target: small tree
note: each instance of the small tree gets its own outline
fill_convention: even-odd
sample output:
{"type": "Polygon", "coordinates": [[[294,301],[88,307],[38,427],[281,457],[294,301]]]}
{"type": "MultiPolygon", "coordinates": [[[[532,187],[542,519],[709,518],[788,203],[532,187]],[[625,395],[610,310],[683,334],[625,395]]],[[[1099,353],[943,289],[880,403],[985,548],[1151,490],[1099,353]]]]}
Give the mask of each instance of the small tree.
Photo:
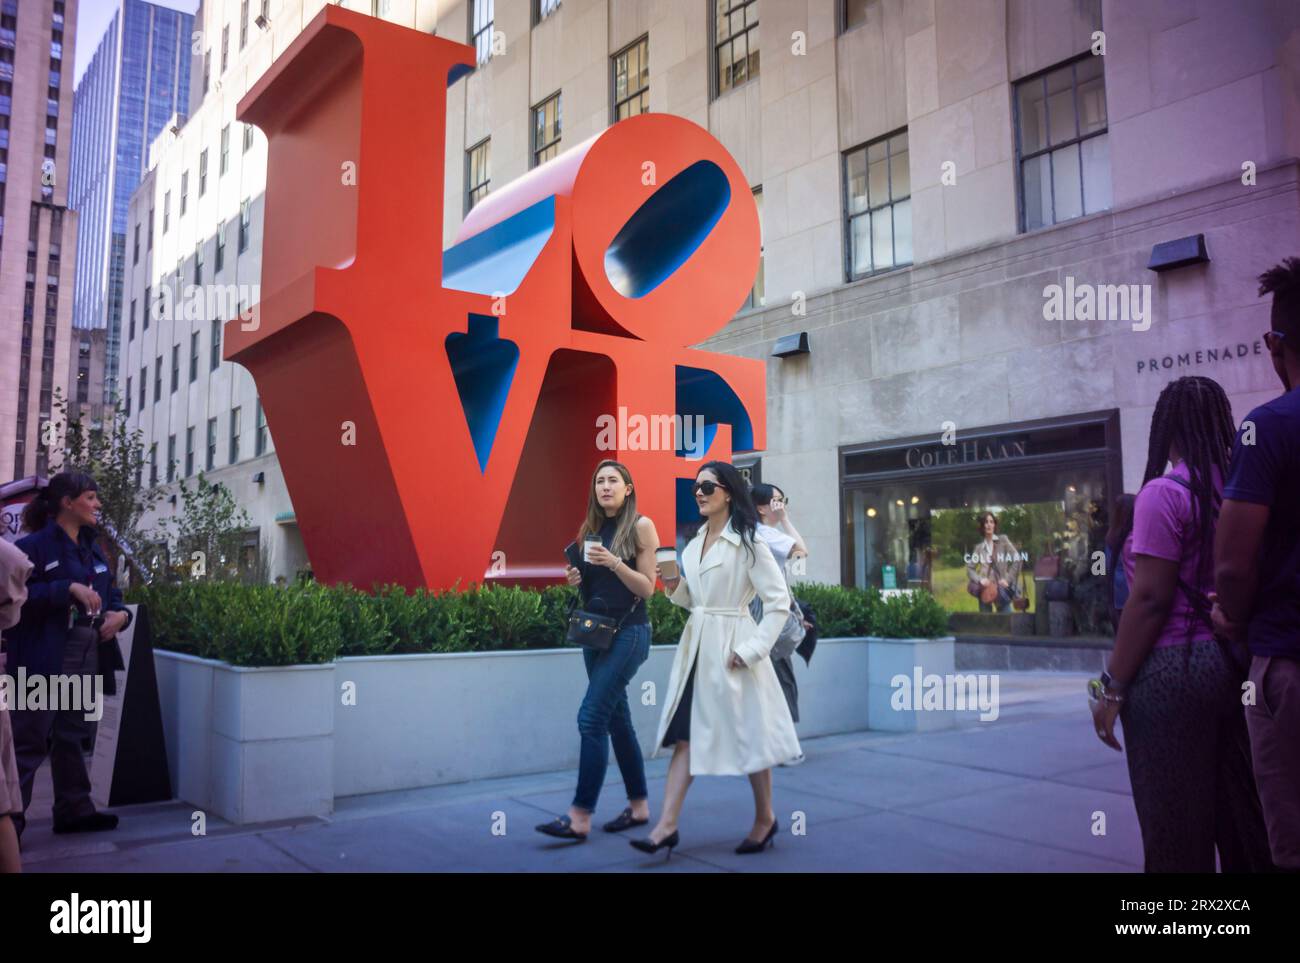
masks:
{"type": "Polygon", "coordinates": [[[180,484],[180,511],[166,522],[175,540],[178,556],[172,567],[173,574],[183,578],[206,577],[220,579],[234,579],[240,576],[239,554],[244,538],[244,532],[252,526],[251,517],[236,502],[229,488],[219,482],[209,482],[201,471],[192,487],[183,480],[180,484]]]}
{"type": "Polygon", "coordinates": [[[82,411],[72,409],[60,390],[56,388],[52,408],[56,415],[42,429],[42,440],[49,451],[50,472],[81,471],[91,475],[96,481],[101,504],[101,524],[114,555],[124,548],[129,562],[139,571],[137,559],[142,558],[148,545],[158,537],[156,532],[142,527],[142,520],[164,496],[160,486],[140,485],[147,456],[141,429],[129,430],[116,402],[105,407],[105,418],[98,420],[83,420],[82,411]]]}

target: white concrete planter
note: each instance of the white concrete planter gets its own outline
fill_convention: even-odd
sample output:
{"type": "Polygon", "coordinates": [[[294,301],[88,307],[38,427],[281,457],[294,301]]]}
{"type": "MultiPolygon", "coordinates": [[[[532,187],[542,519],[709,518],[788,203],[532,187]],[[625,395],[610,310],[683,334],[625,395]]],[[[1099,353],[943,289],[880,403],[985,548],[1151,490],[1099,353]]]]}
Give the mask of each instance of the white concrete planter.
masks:
{"type": "Polygon", "coordinates": [[[946,680],[955,674],[955,641],[953,637],[930,639],[895,639],[871,637],[866,640],[868,651],[868,727],[872,729],[907,732],[943,729],[955,725],[957,716],[946,707],[938,710],[924,708],[924,700],[917,697],[917,690],[924,692],[927,677],[938,676],[946,680]]]}
{"type": "MultiPolygon", "coordinates": [[[[338,797],[577,767],[579,744],[576,719],[587,681],[581,652],[573,649],[348,657],[326,665],[247,669],[164,650],[154,651],[175,795],[199,808],[239,824],[329,813],[338,797]]],[[[810,667],[795,656],[802,738],[864,729],[870,724],[870,641],[862,639],[821,639],[810,667]]],[[[628,688],[629,704],[644,753],[652,750],[675,648],[657,645],[628,688]]]]}
{"type": "Polygon", "coordinates": [[[155,652],[164,721],[176,796],[234,823],[252,823],[330,813],[333,808],[333,740],[335,691],[333,664],[258,668],[234,667],[224,663],[159,650],[155,652]]]}

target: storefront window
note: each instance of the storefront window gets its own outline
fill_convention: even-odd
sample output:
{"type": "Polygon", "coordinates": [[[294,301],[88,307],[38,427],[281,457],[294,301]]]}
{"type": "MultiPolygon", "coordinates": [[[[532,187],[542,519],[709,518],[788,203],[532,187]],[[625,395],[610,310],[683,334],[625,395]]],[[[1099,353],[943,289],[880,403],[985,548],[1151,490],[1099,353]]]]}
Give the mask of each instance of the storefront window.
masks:
{"type": "Polygon", "coordinates": [[[843,465],[868,470],[844,475],[845,583],[889,591],[928,590],[954,615],[954,630],[1011,632],[1011,616],[1021,614],[1015,631],[1037,635],[1110,634],[1108,582],[1101,559],[1113,478],[1118,473],[1118,452],[1103,420],[1088,426],[1002,428],[937,444],[933,438],[844,453],[843,465]]]}

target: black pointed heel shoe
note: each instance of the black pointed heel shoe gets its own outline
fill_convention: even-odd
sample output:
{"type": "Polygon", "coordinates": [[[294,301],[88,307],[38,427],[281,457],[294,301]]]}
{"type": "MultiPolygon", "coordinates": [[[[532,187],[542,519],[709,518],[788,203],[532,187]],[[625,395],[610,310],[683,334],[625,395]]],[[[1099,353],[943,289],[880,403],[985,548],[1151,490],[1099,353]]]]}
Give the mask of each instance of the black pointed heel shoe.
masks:
{"type": "Polygon", "coordinates": [[[747,838],[734,850],[738,854],[750,854],[759,852],[770,846],[774,846],[774,841],[778,830],[779,822],[774,822],[764,839],[760,841],[755,841],[747,838]]]}
{"type": "Polygon", "coordinates": [[[557,838],[574,840],[580,842],[585,841],[589,836],[585,833],[577,833],[571,827],[571,818],[566,815],[557,818],[549,823],[541,824],[535,827],[536,831],[557,838]]]}
{"type": "Polygon", "coordinates": [[[676,830],[658,843],[653,842],[650,838],[629,840],[630,845],[639,851],[649,854],[654,854],[661,848],[666,847],[668,851],[666,859],[671,859],[671,850],[679,844],[679,834],[676,830]]]}
{"type": "Polygon", "coordinates": [[[604,824],[602,828],[604,832],[613,833],[620,832],[630,828],[647,825],[650,819],[637,820],[633,817],[631,808],[628,807],[615,819],[604,824]]]}

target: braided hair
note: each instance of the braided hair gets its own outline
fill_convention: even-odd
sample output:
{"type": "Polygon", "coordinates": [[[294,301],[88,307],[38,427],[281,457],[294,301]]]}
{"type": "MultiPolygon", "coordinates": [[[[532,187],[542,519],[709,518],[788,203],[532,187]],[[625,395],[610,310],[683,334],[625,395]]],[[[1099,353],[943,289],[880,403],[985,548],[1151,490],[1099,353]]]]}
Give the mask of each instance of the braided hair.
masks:
{"type": "Polygon", "coordinates": [[[1166,385],[1159,395],[1152,418],[1146,466],[1143,485],[1164,475],[1172,448],[1176,447],[1187,469],[1199,547],[1198,582],[1205,584],[1213,581],[1213,547],[1219,498],[1215,486],[1215,468],[1221,478],[1227,478],[1229,458],[1235,435],[1235,425],[1227,396],[1216,381],[1202,376],[1184,376],[1166,385]]]}

